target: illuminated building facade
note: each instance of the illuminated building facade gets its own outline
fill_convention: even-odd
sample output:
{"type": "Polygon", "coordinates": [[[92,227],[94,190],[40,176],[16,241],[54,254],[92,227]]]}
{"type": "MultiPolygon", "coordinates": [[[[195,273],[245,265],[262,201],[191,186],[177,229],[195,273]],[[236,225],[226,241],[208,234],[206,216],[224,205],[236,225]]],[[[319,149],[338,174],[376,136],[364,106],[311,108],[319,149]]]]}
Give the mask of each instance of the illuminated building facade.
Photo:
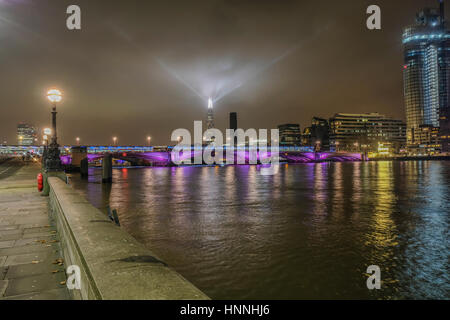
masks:
{"type": "Polygon", "coordinates": [[[21,146],[28,146],[35,145],[37,140],[37,136],[35,127],[29,124],[25,123],[19,123],[17,126],[17,135],[18,145],[21,146]]]}
{"type": "Polygon", "coordinates": [[[330,132],[330,142],[331,148],[335,150],[354,151],[358,152],[363,151],[376,151],[380,142],[389,143],[395,146],[396,151],[402,149],[406,142],[406,124],[400,120],[391,119],[377,113],[361,114],[346,114],[342,113],[336,115],[329,120],[330,132]]]}
{"type": "Polygon", "coordinates": [[[445,153],[450,153],[450,108],[443,108],[441,109],[440,120],[440,131],[439,129],[440,137],[439,142],[441,146],[441,151],[445,153]]]}
{"type": "Polygon", "coordinates": [[[440,131],[440,127],[435,127],[428,125],[422,125],[414,131],[416,141],[421,141],[421,144],[409,147],[408,149],[409,153],[416,155],[428,155],[439,154],[441,151],[440,131]]]}
{"type": "Polygon", "coordinates": [[[207,129],[211,129],[214,128],[214,119],[213,106],[213,102],[211,98],[208,101],[208,105],[207,122],[207,129]]]}
{"type": "Polygon", "coordinates": [[[423,126],[448,130],[448,118],[441,115],[448,114],[450,54],[450,33],[446,26],[443,1],[440,1],[440,8],[427,8],[418,13],[415,24],[406,28],[403,33],[404,55],[403,77],[404,81],[404,94],[407,124],[407,138],[408,148],[415,149],[421,147],[428,148],[426,140],[422,140],[423,134],[423,126]]]}
{"type": "Polygon", "coordinates": [[[280,146],[300,146],[301,144],[302,137],[299,124],[284,124],[278,126],[280,142],[279,141],[280,146]]]}

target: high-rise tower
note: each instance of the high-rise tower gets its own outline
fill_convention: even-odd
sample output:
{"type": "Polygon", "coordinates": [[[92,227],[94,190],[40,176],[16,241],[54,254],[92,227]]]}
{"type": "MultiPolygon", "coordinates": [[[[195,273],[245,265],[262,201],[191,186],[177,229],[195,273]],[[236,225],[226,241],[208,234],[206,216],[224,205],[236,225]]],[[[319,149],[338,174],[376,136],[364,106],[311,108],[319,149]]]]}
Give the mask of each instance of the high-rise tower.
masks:
{"type": "Polygon", "coordinates": [[[208,106],[207,123],[207,129],[211,129],[214,128],[214,119],[213,106],[213,102],[211,98],[209,98],[208,101],[208,106]]]}
{"type": "Polygon", "coordinates": [[[443,0],[440,0],[440,8],[426,8],[417,14],[415,24],[406,28],[403,33],[404,55],[404,65],[403,69],[404,79],[404,93],[407,123],[407,141],[409,148],[417,147],[425,143],[421,139],[423,128],[437,128],[441,126],[442,120],[441,115],[448,110],[450,53],[450,33],[446,26],[443,0]]]}

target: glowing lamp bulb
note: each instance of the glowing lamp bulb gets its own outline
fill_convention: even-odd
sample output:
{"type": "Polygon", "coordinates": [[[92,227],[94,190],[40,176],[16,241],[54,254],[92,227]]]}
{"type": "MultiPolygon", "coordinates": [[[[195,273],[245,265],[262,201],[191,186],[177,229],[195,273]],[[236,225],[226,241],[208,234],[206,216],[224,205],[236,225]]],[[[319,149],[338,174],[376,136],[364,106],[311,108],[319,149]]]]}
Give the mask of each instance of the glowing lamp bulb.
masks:
{"type": "Polygon", "coordinates": [[[52,102],[54,103],[59,102],[62,100],[62,94],[59,90],[55,89],[50,89],[47,94],[47,98],[52,102]]]}
{"type": "Polygon", "coordinates": [[[213,102],[211,98],[209,98],[208,101],[208,109],[212,109],[213,107],[213,102]]]}
{"type": "Polygon", "coordinates": [[[44,134],[47,135],[51,135],[52,134],[52,130],[50,128],[46,128],[45,130],[44,128],[44,134]]]}

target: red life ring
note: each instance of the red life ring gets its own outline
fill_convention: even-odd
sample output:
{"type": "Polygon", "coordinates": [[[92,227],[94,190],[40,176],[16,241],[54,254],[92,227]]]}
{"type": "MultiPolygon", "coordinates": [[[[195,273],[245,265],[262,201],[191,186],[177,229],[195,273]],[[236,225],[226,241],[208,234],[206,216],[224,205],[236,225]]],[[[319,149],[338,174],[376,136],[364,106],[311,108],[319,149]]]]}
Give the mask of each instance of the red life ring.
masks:
{"type": "Polygon", "coordinates": [[[43,188],[43,177],[42,173],[39,173],[37,177],[38,189],[39,192],[42,192],[43,188]]]}

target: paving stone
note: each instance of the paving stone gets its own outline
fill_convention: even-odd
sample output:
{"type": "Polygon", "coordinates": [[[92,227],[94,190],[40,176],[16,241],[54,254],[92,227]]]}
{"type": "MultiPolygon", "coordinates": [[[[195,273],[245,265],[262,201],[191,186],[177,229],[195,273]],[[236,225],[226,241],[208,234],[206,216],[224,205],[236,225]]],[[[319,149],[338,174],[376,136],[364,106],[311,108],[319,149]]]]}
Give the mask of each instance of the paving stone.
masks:
{"type": "Polygon", "coordinates": [[[41,244],[35,243],[37,244],[32,245],[17,247],[13,247],[0,249],[0,256],[8,256],[19,255],[23,254],[39,252],[44,251],[50,251],[55,248],[53,248],[50,243],[50,247],[46,246],[48,245],[41,244]]]}
{"type": "Polygon", "coordinates": [[[6,241],[0,241],[0,249],[13,247],[15,243],[15,240],[10,240],[6,241]]]}
{"type": "Polygon", "coordinates": [[[31,293],[22,295],[0,298],[0,300],[66,300],[70,299],[70,297],[68,293],[68,290],[64,288],[60,289],[56,289],[39,292],[31,293]]]}
{"type": "Polygon", "coordinates": [[[0,225],[0,231],[4,231],[15,230],[19,229],[19,225],[0,225]]]}
{"type": "Polygon", "coordinates": [[[8,271],[8,267],[0,267],[0,280],[4,280],[6,277],[6,275],[8,271]]]}
{"type": "Polygon", "coordinates": [[[7,296],[13,296],[25,294],[35,292],[40,292],[48,290],[55,289],[64,288],[65,284],[61,285],[60,283],[66,280],[65,273],[57,273],[55,274],[44,274],[14,279],[8,279],[8,287],[4,295],[7,296]]]}
{"type": "Polygon", "coordinates": [[[65,270],[64,266],[59,266],[52,263],[54,261],[46,261],[36,264],[27,264],[11,266],[7,269],[7,272],[5,278],[9,279],[13,279],[39,275],[44,274],[53,274],[53,271],[58,271],[58,273],[64,274],[65,270]]]}
{"type": "Polygon", "coordinates": [[[22,238],[22,234],[13,234],[9,235],[3,235],[5,236],[0,235],[0,241],[4,241],[17,240],[21,238],[22,238]]]}
{"type": "Polygon", "coordinates": [[[48,232],[32,233],[28,234],[24,234],[22,237],[23,239],[34,238],[48,237],[49,236],[55,235],[55,233],[50,231],[46,231],[48,232]]]}
{"type": "Polygon", "coordinates": [[[46,232],[50,232],[56,229],[49,227],[34,227],[32,228],[25,228],[23,229],[24,235],[29,234],[33,234],[46,232]]]}
{"type": "Polygon", "coordinates": [[[3,297],[8,286],[8,280],[0,280],[0,297],[3,297]]]}
{"type": "Polygon", "coordinates": [[[0,231],[0,238],[2,238],[4,236],[19,234],[22,234],[23,232],[23,230],[19,229],[14,229],[12,230],[6,230],[0,231]]]}
{"type": "Polygon", "coordinates": [[[53,236],[38,237],[34,238],[20,239],[15,241],[14,246],[20,246],[33,245],[40,242],[40,241],[45,240],[47,244],[48,243],[51,243],[49,242],[57,240],[55,235],[51,235],[53,236]]]}
{"type": "Polygon", "coordinates": [[[52,255],[52,250],[48,250],[50,251],[45,251],[41,252],[10,256],[6,257],[6,261],[4,262],[4,266],[9,266],[32,263],[33,261],[37,261],[42,262],[46,260],[50,260],[50,258],[52,255]]]}

